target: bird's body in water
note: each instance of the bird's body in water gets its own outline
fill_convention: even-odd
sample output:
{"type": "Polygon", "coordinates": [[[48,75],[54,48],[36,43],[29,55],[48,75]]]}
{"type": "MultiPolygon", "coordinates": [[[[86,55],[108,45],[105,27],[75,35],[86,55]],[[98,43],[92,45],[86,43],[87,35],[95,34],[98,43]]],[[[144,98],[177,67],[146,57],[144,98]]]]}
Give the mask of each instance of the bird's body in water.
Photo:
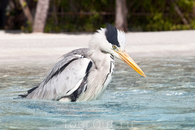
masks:
{"type": "Polygon", "coordinates": [[[89,44],[89,48],[83,48],[75,50],[65,55],[63,59],[57,63],[54,67],[42,82],[36,87],[29,90],[27,94],[20,95],[20,97],[31,99],[40,99],[62,101],[66,102],[85,101],[94,100],[100,98],[107,86],[111,80],[114,67],[114,57],[118,58],[122,60],[130,66],[136,71],[143,76],[146,76],[143,72],[139,67],[128,55],[124,50],[126,44],[124,32],[118,30],[113,26],[108,23],[106,28],[98,30],[93,36],[89,44]]]}

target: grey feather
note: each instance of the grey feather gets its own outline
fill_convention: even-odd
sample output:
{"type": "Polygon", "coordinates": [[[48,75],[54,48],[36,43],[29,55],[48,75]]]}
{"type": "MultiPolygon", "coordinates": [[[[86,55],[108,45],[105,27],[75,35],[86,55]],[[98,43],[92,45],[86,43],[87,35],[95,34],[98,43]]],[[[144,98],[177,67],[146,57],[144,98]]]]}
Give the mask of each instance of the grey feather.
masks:
{"type": "Polygon", "coordinates": [[[83,49],[78,49],[66,54],[63,56],[64,58],[56,64],[49,74],[44,81],[45,84],[52,78],[62,72],[69,64],[70,63],[75,60],[81,58],[87,57],[86,51],[87,53],[88,51],[88,49],[86,48],[81,48],[83,49]]]}
{"type": "MultiPolygon", "coordinates": [[[[86,79],[85,78],[87,74],[88,76],[88,72],[91,67],[89,69],[88,65],[92,63],[89,59],[85,58],[88,56],[88,49],[84,48],[85,49],[81,49],[75,50],[65,55],[63,59],[57,63],[47,76],[38,87],[29,92],[26,98],[41,99],[59,100],[61,98],[69,95],[65,95],[68,93],[70,95],[80,87],[82,86],[77,84],[80,80],[82,81],[81,84],[82,84],[84,78],[86,83],[86,79]],[[70,77],[70,79],[66,79],[66,77],[70,76],[68,75],[74,75],[74,78],[70,77]],[[57,85],[56,79],[57,80],[62,83],[60,87],[60,85],[57,85]],[[66,67],[67,69],[69,65],[71,66],[70,69],[75,69],[73,70],[67,70],[66,67]],[[78,76],[79,71],[83,71],[78,76]],[[65,80],[66,80],[66,82],[70,82],[72,83],[65,83],[65,80]],[[79,64],[82,64],[82,66],[79,66],[79,64]],[[68,92],[72,91],[72,93],[70,93],[68,92]],[[71,86],[69,85],[67,84],[71,84],[71,86]],[[64,84],[64,87],[61,87],[63,86],[64,84]],[[73,88],[76,87],[78,88],[73,88]]],[[[83,84],[84,86],[86,85],[84,84],[83,84]]]]}

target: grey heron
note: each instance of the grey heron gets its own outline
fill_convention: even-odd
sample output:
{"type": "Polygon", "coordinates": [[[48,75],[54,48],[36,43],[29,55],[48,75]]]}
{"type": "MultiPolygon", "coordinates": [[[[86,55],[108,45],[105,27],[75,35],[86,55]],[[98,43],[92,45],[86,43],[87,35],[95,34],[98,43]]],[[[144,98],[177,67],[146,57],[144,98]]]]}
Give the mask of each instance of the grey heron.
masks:
{"type": "Polygon", "coordinates": [[[111,80],[114,67],[114,59],[115,57],[122,60],[135,70],[136,72],[145,77],[147,77],[142,70],[126,52],[125,49],[126,42],[125,33],[117,29],[113,26],[111,24],[107,24],[106,28],[102,28],[98,30],[92,37],[89,43],[89,48],[83,48],[75,50],[64,55],[63,59],[57,63],[54,67],[42,82],[38,86],[28,90],[27,94],[19,95],[20,97],[30,99],[37,99],[52,100],[68,102],[75,102],[94,100],[100,98],[107,86],[111,80]]]}

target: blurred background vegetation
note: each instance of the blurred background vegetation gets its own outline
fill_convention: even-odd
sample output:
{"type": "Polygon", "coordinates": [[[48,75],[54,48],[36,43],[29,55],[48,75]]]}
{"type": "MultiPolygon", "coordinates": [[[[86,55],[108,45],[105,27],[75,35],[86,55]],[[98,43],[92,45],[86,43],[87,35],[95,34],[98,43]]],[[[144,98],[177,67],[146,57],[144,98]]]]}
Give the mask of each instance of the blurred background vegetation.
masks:
{"type": "MultiPolygon", "coordinates": [[[[125,3],[128,11],[127,16],[127,27],[129,31],[157,31],[180,30],[195,29],[195,0],[126,0],[125,3]]],[[[64,32],[90,32],[94,31],[99,28],[105,26],[105,23],[115,24],[116,4],[116,0],[49,0],[49,6],[44,32],[57,32],[55,33],[64,32]]],[[[25,16],[22,6],[28,6],[33,18],[35,17],[38,0],[26,0],[21,7],[19,0],[0,0],[0,29],[11,30],[16,29],[20,29],[26,32],[32,32],[32,24],[25,16]]]]}

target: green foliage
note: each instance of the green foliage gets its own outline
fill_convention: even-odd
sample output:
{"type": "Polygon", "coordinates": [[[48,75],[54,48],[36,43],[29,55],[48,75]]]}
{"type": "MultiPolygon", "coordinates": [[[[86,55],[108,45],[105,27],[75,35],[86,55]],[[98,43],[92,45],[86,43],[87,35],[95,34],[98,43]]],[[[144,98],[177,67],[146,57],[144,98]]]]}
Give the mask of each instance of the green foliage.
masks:
{"type": "Polygon", "coordinates": [[[31,33],[32,31],[32,25],[30,21],[27,21],[27,25],[25,26],[21,26],[21,30],[26,33],[31,33]]]}
{"type": "Polygon", "coordinates": [[[107,23],[113,23],[115,18],[114,12],[115,6],[115,2],[112,1],[114,0],[51,0],[50,7],[50,12],[53,12],[53,13],[49,13],[46,24],[45,28],[45,32],[85,32],[83,31],[91,32],[95,31],[97,28],[104,27],[106,22],[107,23]],[[103,15],[99,14],[102,12],[108,12],[113,14],[111,15],[103,15]],[[57,10],[57,13],[54,13],[53,6],[55,6],[57,10]]]}
{"type": "MultiPolygon", "coordinates": [[[[178,30],[191,29],[195,29],[195,17],[193,13],[193,7],[195,7],[195,0],[126,0],[126,4],[128,9],[128,14],[127,18],[128,22],[128,27],[129,31],[157,31],[178,30]],[[175,10],[173,2],[178,6],[184,17],[188,21],[189,25],[185,25],[182,20],[182,19],[175,10]]],[[[105,27],[105,23],[109,23],[114,24],[115,18],[115,0],[50,0],[50,7],[48,16],[45,28],[45,32],[83,32],[87,31],[88,32],[92,32],[101,27],[105,27]]],[[[31,32],[32,30],[31,24],[27,23],[27,27],[22,27],[22,30],[26,32],[31,32]]]]}
{"type": "Polygon", "coordinates": [[[25,7],[27,6],[27,3],[25,1],[22,6],[25,7]]]}
{"type": "Polygon", "coordinates": [[[195,1],[193,0],[174,0],[176,5],[178,6],[184,17],[189,23],[189,25],[184,25],[184,24],[181,17],[179,16],[175,10],[174,6],[173,1],[169,0],[142,0],[142,3],[138,0],[133,0],[135,1],[127,1],[127,5],[129,9],[128,22],[130,31],[158,31],[175,30],[194,29],[195,29],[194,22],[193,18],[194,19],[195,19],[192,15],[193,8],[195,5],[195,1]]]}
{"type": "MultiPolygon", "coordinates": [[[[75,32],[86,31],[88,32],[95,31],[97,28],[105,26],[105,23],[109,22],[110,23],[114,23],[115,17],[115,0],[60,0],[51,0],[50,7],[54,6],[58,9],[57,18],[50,14],[47,20],[47,23],[45,28],[45,32],[75,32]],[[60,15],[59,16],[60,12],[69,12],[69,14],[64,15],[60,15]],[[104,15],[100,14],[100,12],[107,12],[112,14],[104,15]],[[84,14],[85,11],[89,14],[84,14]]],[[[181,18],[174,9],[173,1],[169,0],[142,0],[140,3],[140,0],[127,0],[128,16],[128,27],[130,31],[157,31],[172,30],[195,29],[195,21],[191,14],[192,14],[193,6],[195,6],[194,0],[175,0],[176,5],[177,5],[189,23],[189,25],[184,25],[181,18]]],[[[49,11],[52,12],[52,9],[49,11]]]]}

